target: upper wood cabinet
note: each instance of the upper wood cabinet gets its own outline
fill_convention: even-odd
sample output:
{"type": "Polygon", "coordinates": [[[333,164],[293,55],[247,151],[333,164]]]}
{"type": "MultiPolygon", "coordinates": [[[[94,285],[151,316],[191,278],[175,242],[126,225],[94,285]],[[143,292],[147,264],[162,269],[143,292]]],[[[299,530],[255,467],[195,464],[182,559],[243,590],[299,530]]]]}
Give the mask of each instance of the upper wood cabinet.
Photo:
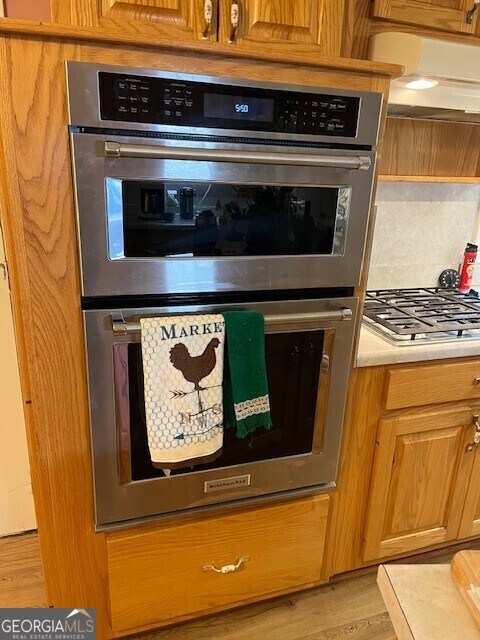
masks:
{"type": "Polygon", "coordinates": [[[219,38],[220,42],[235,42],[246,45],[258,42],[274,42],[290,46],[301,45],[303,50],[321,53],[325,55],[340,55],[345,7],[345,0],[284,0],[280,2],[273,0],[238,0],[238,27],[235,29],[232,23],[232,3],[228,0],[220,0],[220,29],[219,38]]]}
{"type": "Polygon", "coordinates": [[[345,7],[345,0],[263,0],[238,0],[238,25],[236,30],[232,23],[232,4],[230,0],[220,0],[220,27],[219,40],[224,43],[233,41],[246,45],[267,42],[290,46],[301,46],[303,52],[316,52],[325,55],[340,55],[345,7]]]}
{"type": "Polygon", "coordinates": [[[463,409],[445,409],[418,414],[387,418],[380,421],[376,444],[364,542],[364,560],[368,561],[398,554],[402,554],[457,538],[475,453],[468,450],[468,444],[473,441],[475,431],[473,423],[474,410],[463,409]]]}
{"type": "Polygon", "coordinates": [[[235,4],[230,0],[51,0],[53,21],[65,24],[100,27],[116,30],[127,30],[147,36],[154,33],[163,37],[185,40],[219,41],[224,44],[248,46],[252,48],[264,48],[266,43],[283,47],[288,46],[307,56],[315,53],[325,56],[339,56],[341,53],[346,0],[239,0],[235,4]]]}
{"type": "Polygon", "coordinates": [[[467,18],[469,12],[474,6],[474,0],[375,0],[373,7],[373,16],[397,22],[456,33],[472,34],[476,31],[479,9],[472,15],[470,22],[467,18]]]}
{"type": "Polygon", "coordinates": [[[52,20],[59,23],[127,30],[146,35],[153,34],[176,39],[193,39],[216,40],[217,34],[218,0],[52,0],[52,20]]]}

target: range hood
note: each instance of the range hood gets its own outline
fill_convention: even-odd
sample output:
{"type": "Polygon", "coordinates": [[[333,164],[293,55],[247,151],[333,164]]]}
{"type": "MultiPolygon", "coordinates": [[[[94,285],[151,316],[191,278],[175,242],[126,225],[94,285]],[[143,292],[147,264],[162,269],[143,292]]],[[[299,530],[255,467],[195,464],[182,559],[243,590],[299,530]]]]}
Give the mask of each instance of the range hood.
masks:
{"type": "Polygon", "coordinates": [[[480,124],[480,46],[460,44],[442,40],[421,37],[417,35],[398,32],[385,32],[371,36],[370,44],[370,60],[399,64],[405,68],[405,74],[400,78],[392,81],[388,109],[388,116],[395,117],[460,122],[480,124]],[[429,87],[424,89],[408,88],[412,82],[414,87],[416,82],[429,87]]]}

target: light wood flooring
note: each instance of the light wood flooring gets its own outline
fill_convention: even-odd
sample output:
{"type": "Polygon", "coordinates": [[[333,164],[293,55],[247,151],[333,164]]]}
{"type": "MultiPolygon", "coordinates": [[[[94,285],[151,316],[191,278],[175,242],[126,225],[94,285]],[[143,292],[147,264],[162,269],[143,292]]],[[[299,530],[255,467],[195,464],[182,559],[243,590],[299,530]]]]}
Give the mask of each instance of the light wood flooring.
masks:
{"type": "MultiPolygon", "coordinates": [[[[330,585],[194,621],[178,626],[139,636],[137,640],[342,640],[396,640],[395,634],[376,584],[376,570],[367,574],[337,580],[330,585]]],[[[37,535],[33,533],[0,539],[0,607],[42,607],[46,605],[37,535]]],[[[419,563],[448,563],[455,552],[465,548],[480,549],[480,540],[475,541],[423,554],[400,562],[419,563]]]]}

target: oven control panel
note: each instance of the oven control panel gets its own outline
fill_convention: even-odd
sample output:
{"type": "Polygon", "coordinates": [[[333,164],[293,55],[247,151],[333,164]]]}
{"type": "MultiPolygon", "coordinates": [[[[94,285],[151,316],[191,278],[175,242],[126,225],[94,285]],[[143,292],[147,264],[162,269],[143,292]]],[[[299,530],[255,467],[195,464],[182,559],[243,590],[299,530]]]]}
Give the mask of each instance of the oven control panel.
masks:
{"type": "Polygon", "coordinates": [[[259,87],[236,86],[149,76],[137,76],[115,73],[99,72],[100,116],[102,120],[161,125],[173,125],[198,128],[277,132],[354,138],[357,134],[360,105],[360,97],[333,94],[309,93],[259,87]]]}

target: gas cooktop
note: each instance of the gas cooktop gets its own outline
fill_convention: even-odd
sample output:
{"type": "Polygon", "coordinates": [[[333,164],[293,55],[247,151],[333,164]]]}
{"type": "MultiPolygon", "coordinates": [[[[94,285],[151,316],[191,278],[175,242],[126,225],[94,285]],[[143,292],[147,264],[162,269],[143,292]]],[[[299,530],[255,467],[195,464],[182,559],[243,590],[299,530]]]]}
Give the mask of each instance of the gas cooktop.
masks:
{"type": "Polygon", "coordinates": [[[480,298],[472,293],[464,294],[455,289],[433,288],[417,288],[368,291],[366,296],[364,314],[367,326],[395,345],[409,345],[413,344],[450,341],[458,339],[480,339],[480,298]]]}

